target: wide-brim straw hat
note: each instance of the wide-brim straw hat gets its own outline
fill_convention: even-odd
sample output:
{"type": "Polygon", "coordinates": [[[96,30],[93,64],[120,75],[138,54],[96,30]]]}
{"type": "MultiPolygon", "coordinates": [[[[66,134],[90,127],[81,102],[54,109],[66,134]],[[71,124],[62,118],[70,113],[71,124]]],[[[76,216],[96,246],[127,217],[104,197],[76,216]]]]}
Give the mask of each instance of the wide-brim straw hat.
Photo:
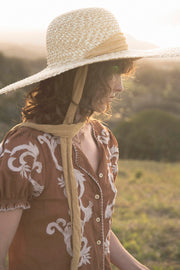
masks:
{"type": "Polygon", "coordinates": [[[54,19],[50,24],[47,30],[47,67],[41,71],[33,75],[5,87],[0,90],[0,94],[6,93],[41,81],[60,74],[71,69],[89,64],[116,59],[130,58],[135,59],[149,57],[167,58],[180,56],[180,48],[157,49],[149,50],[132,50],[128,49],[128,45],[125,37],[114,15],[108,11],[102,8],[87,8],[66,13],[54,19]]]}

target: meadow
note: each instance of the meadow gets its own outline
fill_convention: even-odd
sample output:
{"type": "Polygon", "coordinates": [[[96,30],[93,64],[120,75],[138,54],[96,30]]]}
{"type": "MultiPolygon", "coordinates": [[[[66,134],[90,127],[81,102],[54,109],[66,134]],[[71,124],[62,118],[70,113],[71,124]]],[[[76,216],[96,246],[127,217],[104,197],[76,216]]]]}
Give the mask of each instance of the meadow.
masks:
{"type": "MultiPolygon", "coordinates": [[[[180,270],[180,187],[179,183],[180,177],[180,163],[170,163],[150,161],[126,160],[119,160],[119,166],[118,175],[116,180],[116,184],[118,192],[113,217],[113,230],[123,245],[133,256],[152,270],[180,270]]],[[[113,266],[113,270],[118,269],[113,266]]]]}

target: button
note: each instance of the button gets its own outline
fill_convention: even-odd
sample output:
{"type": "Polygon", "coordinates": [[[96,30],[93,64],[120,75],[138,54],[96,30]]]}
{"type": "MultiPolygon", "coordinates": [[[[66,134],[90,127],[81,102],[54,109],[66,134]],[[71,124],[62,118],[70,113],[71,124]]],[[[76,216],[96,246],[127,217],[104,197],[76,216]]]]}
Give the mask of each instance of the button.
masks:
{"type": "Polygon", "coordinates": [[[103,177],[103,173],[99,173],[99,178],[102,178],[103,177]]]}
{"type": "Polygon", "coordinates": [[[101,245],[101,240],[97,240],[97,245],[101,245]]]}
{"type": "Polygon", "coordinates": [[[97,195],[96,193],[95,198],[97,201],[100,197],[100,195],[98,194],[97,195]]]}
{"type": "Polygon", "coordinates": [[[97,217],[96,220],[96,222],[100,222],[100,217],[97,217]]]}

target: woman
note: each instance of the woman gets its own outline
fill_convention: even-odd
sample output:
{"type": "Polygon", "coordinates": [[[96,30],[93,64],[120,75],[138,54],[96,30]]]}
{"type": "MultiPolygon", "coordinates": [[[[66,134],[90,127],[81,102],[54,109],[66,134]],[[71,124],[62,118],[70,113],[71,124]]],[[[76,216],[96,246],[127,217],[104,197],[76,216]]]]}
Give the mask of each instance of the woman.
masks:
{"type": "Polygon", "coordinates": [[[4,269],[6,255],[9,249],[9,269],[18,270],[32,269],[36,270],[63,269],[93,269],[106,270],[111,269],[110,262],[122,270],[148,269],[134,258],[125,250],[111,230],[111,219],[116,193],[114,184],[117,172],[118,151],[117,142],[110,130],[92,118],[94,112],[103,113],[108,109],[115,94],[122,91],[121,74],[127,73],[132,70],[133,61],[141,57],[152,56],[171,56],[180,55],[180,51],[156,51],[146,52],[129,50],[125,39],[114,16],[106,10],[97,8],[79,10],[62,15],[54,20],[50,25],[47,32],[48,65],[46,69],[37,74],[2,89],[1,94],[37,82],[41,82],[27,95],[26,104],[22,111],[23,123],[11,130],[4,139],[1,149],[0,170],[0,239],[0,270],[4,269]]]}

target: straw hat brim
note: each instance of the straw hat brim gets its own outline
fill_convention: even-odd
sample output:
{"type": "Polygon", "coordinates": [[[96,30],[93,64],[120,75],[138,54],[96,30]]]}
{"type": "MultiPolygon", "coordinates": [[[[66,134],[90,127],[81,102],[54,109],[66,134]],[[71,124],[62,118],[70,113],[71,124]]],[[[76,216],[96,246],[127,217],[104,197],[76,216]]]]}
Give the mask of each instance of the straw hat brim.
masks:
{"type": "Polygon", "coordinates": [[[118,52],[101,55],[87,59],[84,59],[73,62],[69,62],[64,64],[59,64],[52,65],[47,67],[41,71],[33,75],[19,81],[11,84],[5,87],[0,90],[0,95],[6,93],[10,92],[41,81],[55,76],[60,74],[64,72],[81,66],[98,62],[106,61],[110,60],[121,59],[131,58],[136,60],[140,58],[164,58],[179,57],[180,55],[180,48],[169,48],[168,49],[164,49],[142,50],[126,50],[118,52]]]}

